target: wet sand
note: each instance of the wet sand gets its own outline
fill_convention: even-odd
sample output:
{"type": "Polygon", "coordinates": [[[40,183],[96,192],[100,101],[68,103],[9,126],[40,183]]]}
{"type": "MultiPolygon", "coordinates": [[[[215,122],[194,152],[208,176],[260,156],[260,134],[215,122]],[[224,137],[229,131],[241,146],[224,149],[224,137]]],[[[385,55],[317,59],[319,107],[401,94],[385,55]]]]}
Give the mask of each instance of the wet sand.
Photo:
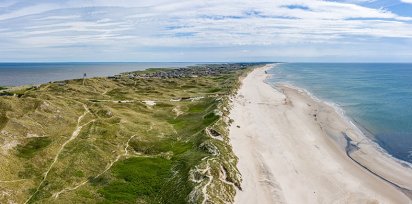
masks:
{"type": "Polygon", "coordinates": [[[411,203],[412,175],[412,169],[385,154],[363,135],[355,126],[345,119],[331,106],[323,102],[315,100],[305,92],[286,86],[274,88],[264,82],[268,76],[264,72],[271,67],[267,66],[253,70],[244,80],[241,87],[233,100],[233,106],[230,116],[234,121],[230,129],[231,142],[235,153],[239,158],[238,166],[243,178],[242,189],[237,192],[235,203],[368,203],[411,203]]]}

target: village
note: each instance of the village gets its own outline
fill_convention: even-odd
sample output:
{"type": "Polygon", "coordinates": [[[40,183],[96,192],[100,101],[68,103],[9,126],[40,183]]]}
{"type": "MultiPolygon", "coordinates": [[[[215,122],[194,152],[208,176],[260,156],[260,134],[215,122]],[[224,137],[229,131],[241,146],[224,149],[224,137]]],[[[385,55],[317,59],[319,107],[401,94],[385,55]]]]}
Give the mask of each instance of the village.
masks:
{"type": "MultiPolygon", "coordinates": [[[[138,71],[123,73],[117,75],[111,76],[106,77],[112,80],[116,80],[124,78],[135,79],[160,78],[162,79],[173,78],[190,78],[209,76],[218,76],[223,74],[227,74],[234,71],[249,68],[252,66],[257,66],[265,63],[226,63],[224,64],[201,64],[192,66],[177,68],[165,68],[159,69],[155,68],[149,69],[142,71],[138,71]]],[[[0,90],[0,96],[16,96],[20,97],[25,90],[34,90],[39,89],[41,85],[25,85],[27,86],[13,87],[2,87],[0,90]]],[[[65,86],[69,80],[63,80],[61,81],[48,82],[61,86],[65,86]]],[[[83,75],[83,84],[87,77],[86,72],[83,75]]]]}
{"type": "Polygon", "coordinates": [[[181,78],[194,77],[211,76],[215,76],[228,73],[235,70],[244,69],[252,65],[255,65],[255,63],[234,63],[232,64],[210,64],[191,66],[183,68],[169,69],[171,70],[165,69],[160,70],[162,71],[146,72],[130,72],[112,76],[107,77],[110,79],[119,79],[123,77],[127,77],[131,79],[146,78],[181,78]]]}

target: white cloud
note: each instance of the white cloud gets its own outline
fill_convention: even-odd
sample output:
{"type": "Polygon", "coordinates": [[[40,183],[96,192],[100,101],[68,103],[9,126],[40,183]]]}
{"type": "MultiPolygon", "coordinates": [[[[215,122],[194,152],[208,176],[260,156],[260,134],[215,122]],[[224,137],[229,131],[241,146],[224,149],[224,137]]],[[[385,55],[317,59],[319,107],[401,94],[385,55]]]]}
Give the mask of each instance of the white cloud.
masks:
{"type": "Polygon", "coordinates": [[[13,12],[9,13],[0,14],[0,20],[5,20],[13,18],[15,18],[27,15],[36,14],[48,11],[59,8],[59,5],[55,4],[40,4],[38,5],[31,6],[23,8],[22,8],[13,12]]]}
{"type": "Polygon", "coordinates": [[[143,0],[137,1],[119,0],[115,1],[105,0],[84,1],[80,0],[70,0],[57,3],[43,2],[28,4],[17,9],[0,14],[0,43],[1,49],[21,49],[29,47],[41,48],[82,45],[93,47],[94,46],[118,47],[131,50],[137,47],[214,47],[237,46],[265,46],[312,43],[324,44],[341,43],[351,43],[353,39],[390,38],[412,39],[412,16],[400,16],[390,11],[370,8],[352,3],[315,0],[244,0],[240,1],[224,0],[201,0],[197,1],[187,0],[176,1],[170,0],[143,0]]]}

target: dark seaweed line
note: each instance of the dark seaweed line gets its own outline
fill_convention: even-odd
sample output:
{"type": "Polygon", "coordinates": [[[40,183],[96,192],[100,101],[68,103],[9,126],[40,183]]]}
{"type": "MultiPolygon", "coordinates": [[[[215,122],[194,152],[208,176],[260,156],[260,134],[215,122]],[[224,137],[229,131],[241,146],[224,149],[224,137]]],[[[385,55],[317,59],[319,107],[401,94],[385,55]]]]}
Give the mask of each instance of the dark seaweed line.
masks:
{"type": "Polygon", "coordinates": [[[352,139],[350,137],[349,138],[345,132],[342,132],[347,143],[345,149],[346,155],[353,161],[357,164],[362,167],[369,172],[381,179],[396,187],[402,191],[405,195],[411,199],[412,199],[412,190],[405,188],[404,188],[389,180],[374,172],[367,167],[356,160],[350,155],[352,152],[358,150],[359,148],[358,146],[351,143],[352,139]]]}

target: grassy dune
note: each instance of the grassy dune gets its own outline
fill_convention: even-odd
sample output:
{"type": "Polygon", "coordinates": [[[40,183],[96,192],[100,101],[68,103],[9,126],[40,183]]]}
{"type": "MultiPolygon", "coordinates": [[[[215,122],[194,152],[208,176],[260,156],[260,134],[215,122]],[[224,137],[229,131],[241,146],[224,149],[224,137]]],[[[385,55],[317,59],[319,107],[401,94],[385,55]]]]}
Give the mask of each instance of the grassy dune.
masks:
{"type": "MultiPolygon", "coordinates": [[[[228,97],[238,86],[238,79],[248,71],[249,69],[235,70],[215,76],[205,76],[194,78],[162,79],[158,78],[132,79],[125,77],[115,80],[103,78],[95,78],[83,80],[68,80],[65,85],[53,84],[45,84],[37,88],[17,90],[15,96],[0,96],[0,203],[14,202],[19,203],[186,203],[201,203],[207,200],[215,203],[232,202],[236,187],[240,182],[236,164],[237,160],[228,144],[227,131],[228,97]],[[188,100],[172,100],[170,99],[189,98],[188,100]],[[144,101],[155,101],[154,105],[144,101]],[[211,129],[215,136],[211,136],[211,129]]],[[[144,72],[159,71],[153,68],[144,72]]]]}

